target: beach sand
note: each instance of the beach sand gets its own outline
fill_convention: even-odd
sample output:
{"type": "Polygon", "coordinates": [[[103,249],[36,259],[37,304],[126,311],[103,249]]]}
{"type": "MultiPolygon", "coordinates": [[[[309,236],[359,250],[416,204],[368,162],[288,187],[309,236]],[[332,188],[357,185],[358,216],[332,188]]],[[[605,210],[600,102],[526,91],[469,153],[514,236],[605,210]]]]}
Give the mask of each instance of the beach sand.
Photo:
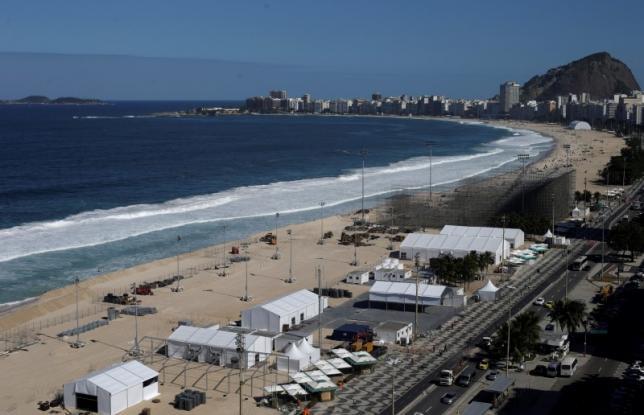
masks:
{"type": "MultiPolygon", "coordinates": [[[[248,267],[251,303],[240,301],[245,285],[245,264],[236,263],[226,270],[229,276],[221,277],[218,270],[210,269],[222,256],[222,246],[205,248],[179,257],[182,273],[191,276],[182,281],[183,293],[172,293],[170,287],[156,289],[153,296],[141,296],[142,305],[158,307],[158,314],[139,318],[139,336],[167,337],[179,320],[191,320],[197,325],[222,324],[239,319],[241,310],[288,292],[316,286],[315,265],[321,265],[323,272],[323,287],[342,284],[343,288],[364,292],[364,287],[353,287],[339,282],[352,270],[367,269],[389,254],[387,241],[381,237],[371,246],[358,248],[359,267],[350,266],[355,248],[336,243],[343,229],[352,222],[351,214],[324,218],[324,231],[333,231],[334,237],[321,246],[317,244],[320,234],[320,221],[289,226],[293,233],[293,274],[297,281],[291,284],[284,282],[289,270],[289,245],[285,227],[278,231],[279,260],[271,259],[276,247],[257,241],[261,234],[250,237],[247,253],[251,258],[248,267]]],[[[64,383],[121,360],[134,343],[134,318],[126,316],[81,336],[88,346],[77,350],[55,337],[56,333],[74,327],[75,287],[69,286],[48,292],[29,303],[0,314],[0,333],[13,330],[9,333],[39,332],[39,342],[19,351],[0,357],[0,370],[4,374],[0,380],[0,413],[15,414],[35,413],[37,401],[52,398],[64,383]],[[53,324],[56,319],[67,320],[61,324],[53,324]]],[[[584,190],[584,176],[590,191],[602,191],[597,174],[612,155],[618,154],[625,141],[605,133],[565,130],[561,126],[515,122],[498,122],[498,124],[514,128],[530,129],[555,138],[555,147],[549,156],[532,165],[533,170],[566,164],[565,144],[571,144],[570,161],[577,170],[577,190],[584,190]]],[[[107,305],[99,301],[106,292],[124,292],[131,284],[160,279],[176,273],[176,258],[172,257],[89,279],[79,283],[80,311],[84,315],[81,324],[104,316],[107,305]]],[[[155,414],[176,413],[167,403],[180,391],[180,378],[161,386],[162,404],[141,404],[124,413],[129,414],[139,413],[144,406],[150,406],[155,414]]],[[[225,398],[220,386],[216,391],[209,392],[209,397],[218,401],[198,408],[194,413],[212,413],[213,407],[220,413],[234,412],[238,402],[234,392],[225,398]]],[[[270,410],[256,408],[250,399],[243,403],[249,413],[275,413],[270,410]]],[[[260,389],[256,385],[253,391],[256,396],[260,389]]]]}

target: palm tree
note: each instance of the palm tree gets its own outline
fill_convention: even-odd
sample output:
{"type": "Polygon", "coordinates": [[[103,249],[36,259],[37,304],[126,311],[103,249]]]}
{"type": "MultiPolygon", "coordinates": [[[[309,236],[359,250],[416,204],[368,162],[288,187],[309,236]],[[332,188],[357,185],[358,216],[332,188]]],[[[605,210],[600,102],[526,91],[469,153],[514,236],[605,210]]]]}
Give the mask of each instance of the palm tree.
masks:
{"type": "MultiPolygon", "coordinates": [[[[510,357],[512,361],[522,362],[528,354],[532,353],[536,348],[540,335],[539,318],[537,314],[532,311],[529,311],[518,315],[511,321],[510,330],[511,339],[510,340],[510,357]]],[[[492,353],[497,359],[501,359],[505,357],[507,352],[507,340],[508,326],[506,321],[498,330],[494,339],[492,347],[492,353]]]]}
{"type": "Polygon", "coordinates": [[[483,260],[484,265],[485,263],[485,268],[486,274],[487,274],[489,266],[494,264],[495,263],[495,259],[494,255],[491,252],[487,251],[480,255],[483,260]]]}
{"type": "Polygon", "coordinates": [[[585,309],[586,307],[585,303],[577,300],[569,300],[563,299],[555,301],[553,307],[549,313],[549,317],[551,321],[556,323],[561,329],[570,332],[575,332],[577,328],[582,325],[586,315],[585,309]]]}

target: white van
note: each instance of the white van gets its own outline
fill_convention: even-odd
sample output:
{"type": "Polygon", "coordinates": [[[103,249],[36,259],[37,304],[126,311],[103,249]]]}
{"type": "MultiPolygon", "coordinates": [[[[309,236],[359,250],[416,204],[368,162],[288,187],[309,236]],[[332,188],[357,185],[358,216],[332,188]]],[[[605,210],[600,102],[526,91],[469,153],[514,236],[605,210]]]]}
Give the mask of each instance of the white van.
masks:
{"type": "Polygon", "coordinates": [[[577,358],[571,357],[569,357],[564,359],[561,363],[560,368],[560,376],[565,377],[569,377],[573,376],[576,370],[578,362],[577,358]]]}

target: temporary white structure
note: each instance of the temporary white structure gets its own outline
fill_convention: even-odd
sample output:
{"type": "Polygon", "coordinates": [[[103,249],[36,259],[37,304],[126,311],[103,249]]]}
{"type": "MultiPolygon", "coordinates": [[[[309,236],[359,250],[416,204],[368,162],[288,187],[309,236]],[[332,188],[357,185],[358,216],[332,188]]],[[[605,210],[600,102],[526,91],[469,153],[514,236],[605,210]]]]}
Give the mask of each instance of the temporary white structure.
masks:
{"type": "Polygon", "coordinates": [[[420,261],[427,262],[432,258],[437,258],[447,254],[456,257],[463,257],[473,251],[481,254],[486,252],[490,252],[494,258],[494,263],[499,264],[505,256],[506,259],[509,255],[511,245],[506,239],[504,244],[502,238],[490,237],[455,236],[449,235],[416,233],[411,233],[406,236],[400,246],[400,255],[401,259],[405,259],[414,260],[417,255],[420,261]]]}
{"type": "Polygon", "coordinates": [[[277,368],[279,371],[298,372],[303,370],[311,364],[307,360],[307,356],[299,350],[295,343],[291,343],[286,349],[283,356],[278,356],[277,361],[277,368]]]}
{"type": "Polygon", "coordinates": [[[584,121],[573,121],[569,124],[568,128],[574,130],[591,130],[591,127],[589,123],[584,121]]]}
{"type": "MultiPolygon", "coordinates": [[[[415,304],[416,296],[416,283],[376,281],[369,291],[369,301],[410,305],[415,304]]],[[[418,286],[418,304],[423,306],[430,305],[442,305],[444,297],[448,294],[447,286],[420,283],[418,286]]]]}
{"type": "Polygon", "coordinates": [[[369,272],[359,271],[355,271],[349,273],[346,278],[346,283],[353,284],[364,284],[368,282],[369,280],[369,272]]]}
{"type": "MultiPolygon", "coordinates": [[[[242,311],[242,327],[278,332],[286,331],[290,328],[307,320],[317,316],[319,313],[319,295],[307,290],[303,289],[298,291],[242,311]]],[[[322,296],[322,310],[328,306],[328,299],[322,296]]]]}
{"type": "Polygon", "coordinates": [[[158,373],[137,361],[120,363],[93,373],[64,385],[64,402],[67,409],[75,408],[84,411],[97,412],[102,415],[114,415],[145,400],[149,400],[159,395],[158,390],[158,373]]]}
{"type": "Polygon", "coordinates": [[[320,359],[320,352],[319,348],[312,347],[305,337],[290,343],[283,350],[283,356],[278,356],[277,361],[277,366],[278,370],[283,371],[295,372],[300,371],[319,361],[320,359]]]}
{"type": "Polygon", "coordinates": [[[481,227],[474,227],[451,225],[445,225],[439,233],[443,235],[460,236],[480,237],[485,238],[505,238],[509,243],[510,241],[511,248],[516,249],[524,244],[524,233],[521,229],[515,228],[481,227]]]}
{"type": "Polygon", "coordinates": [[[486,284],[481,288],[477,292],[478,296],[481,301],[495,301],[496,299],[497,293],[499,289],[489,280],[488,280],[486,284]]]}
{"type": "Polygon", "coordinates": [[[410,342],[412,338],[413,328],[413,323],[409,322],[383,322],[375,328],[378,339],[390,344],[406,344],[410,342]]]}
{"type": "MultiPolygon", "coordinates": [[[[237,349],[237,333],[230,331],[212,327],[208,328],[203,328],[188,326],[180,326],[167,338],[167,356],[188,360],[208,363],[221,366],[234,366],[240,362],[240,355],[237,349]]],[[[257,362],[264,361],[272,351],[272,338],[265,336],[261,336],[247,333],[243,333],[245,351],[241,358],[241,367],[248,368],[254,366],[257,362]]]]}
{"type": "Polygon", "coordinates": [[[382,263],[375,266],[373,272],[375,281],[401,281],[405,279],[411,278],[411,271],[405,271],[403,263],[402,265],[397,258],[385,258],[382,263]]]}

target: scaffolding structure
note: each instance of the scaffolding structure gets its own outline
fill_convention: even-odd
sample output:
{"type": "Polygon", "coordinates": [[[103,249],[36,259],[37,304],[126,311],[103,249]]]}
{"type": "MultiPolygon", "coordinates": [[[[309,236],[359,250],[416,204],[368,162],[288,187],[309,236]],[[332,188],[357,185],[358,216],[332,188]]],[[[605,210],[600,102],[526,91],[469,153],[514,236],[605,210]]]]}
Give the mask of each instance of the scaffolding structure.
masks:
{"type": "Polygon", "coordinates": [[[496,217],[513,212],[529,216],[551,218],[553,214],[553,196],[555,221],[566,219],[574,206],[575,170],[568,168],[537,170],[531,169],[524,174],[515,170],[507,171],[493,177],[475,178],[465,179],[462,184],[451,192],[439,193],[439,197],[435,197],[432,204],[427,203],[426,191],[400,191],[386,199],[384,204],[375,213],[377,222],[384,225],[393,225],[412,230],[422,228],[440,228],[446,224],[466,226],[477,226],[492,225],[496,217]]]}

